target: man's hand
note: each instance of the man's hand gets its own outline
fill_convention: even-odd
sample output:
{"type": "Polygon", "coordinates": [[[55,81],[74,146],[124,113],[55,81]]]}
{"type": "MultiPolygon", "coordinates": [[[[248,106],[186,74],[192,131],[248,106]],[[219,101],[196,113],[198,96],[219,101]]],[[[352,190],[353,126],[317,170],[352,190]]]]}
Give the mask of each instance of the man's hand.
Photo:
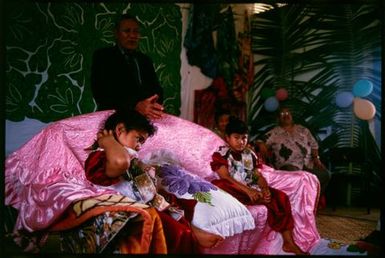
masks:
{"type": "Polygon", "coordinates": [[[163,112],[164,108],[161,104],[157,103],[159,96],[155,94],[155,95],[152,96],[144,100],[140,101],[136,104],[135,109],[137,111],[148,118],[149,119],[158,119],[162,117],[164,113],[163,112]]]}

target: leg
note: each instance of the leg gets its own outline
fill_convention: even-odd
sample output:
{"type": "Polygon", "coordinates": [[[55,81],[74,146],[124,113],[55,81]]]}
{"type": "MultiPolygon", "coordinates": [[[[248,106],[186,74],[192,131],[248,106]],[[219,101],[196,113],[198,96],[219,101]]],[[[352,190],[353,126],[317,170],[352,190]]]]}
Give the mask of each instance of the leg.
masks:
{"type": "Polygon", "coordinates": [[[300,248],[295,242],[292,235],[292,231],[290,230],[286,230],[282,232],[280,233],[282,233],[283,241],[284,241],[282,249],[284,250],[282,251],[294,253],[297,255],[309,255],[309,253],[307,252],[303,252],[300,248]]]}
{"type": "Polygon", "coordinates": [[[271,193],[272,198],[270,203],[266,204],[266,206],[268,209],[268,223],[271,228],[276,231],[281,233],[284,241],[282,249],[286,252],[290,252],[299,255],[304,255],[309,254],[302,251],[298,245],[294,242],[293,235],[294,221],[291,212],[291,205],[288,196],[283,192],[279,190],[270,187],[269,189],[271,193]]]}

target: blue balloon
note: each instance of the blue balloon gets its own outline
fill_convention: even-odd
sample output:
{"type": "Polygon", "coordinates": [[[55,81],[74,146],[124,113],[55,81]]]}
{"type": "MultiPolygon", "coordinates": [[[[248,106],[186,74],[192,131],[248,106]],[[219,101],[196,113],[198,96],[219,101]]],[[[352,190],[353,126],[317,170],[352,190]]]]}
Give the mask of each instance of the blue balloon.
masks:
{"type": "Polygon", "coordinates": [[[353,102],[354,97],[352,93],[344,91],[345,92],[341,92],[336,95],[336,104],[338,107],[345,108],[350,106],[353,102]]]}
{"type": "Polygon", "coordinates": [[[364,80],[359,80],[354,84],[353,89],[353,93],[355,97],[365,97],[369,95],[372,91],[373,89],[373,85],[371,81],[363,79],[364,80]]]}
{"type": "Polygon", "coordinates": [[[267,111],[271,112],[275,111],[278,107],[279,106],[279,102],[275,96],[273,96],[268,98],[267,98],[264,103],[264,106],[267,111]]]}

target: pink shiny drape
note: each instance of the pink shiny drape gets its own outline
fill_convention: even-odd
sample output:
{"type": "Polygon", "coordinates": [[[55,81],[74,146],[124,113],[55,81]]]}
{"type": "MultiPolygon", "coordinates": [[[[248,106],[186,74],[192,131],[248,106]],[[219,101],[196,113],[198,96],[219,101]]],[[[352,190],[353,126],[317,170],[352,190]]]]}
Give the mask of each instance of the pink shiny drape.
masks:
{"type": "MultiPolygon", "coordinates": [[[[7,157],[5,164],[5,204],[14,206],[19,212],[16,228],[31,231],[42,230],[53,224],[73,201],[112,192],[98,187],[91,184],[86,180],[84,170],[84,162],[88,154],[84,149],[88,147],[94,142],[97,132],[105,120],[113,111],[102,111],[74,117],[55,122],[45,128],[22,147],[7,157]]],[[[223,142],[220,138],[209,130],[186,120],[167,114],[163,119],[153,121],[158,128],[156,135],[147,141],[139,153],[141,158],[155,150],[164,149],[171,150],[178,158],[182,166],[187,170],[203,178],[211,178],[215,177],[210,167],[211,155],[223,142]]],[[[262,172],[271,186],[284,192],[288,195],[291,203],[294,222],[294,237],[299,246],[307,252],[320,238],[316,228],[314,213],[318,197],[319,182],[312,174],[300,171],[296,172],[287,172],[277,171],[265,165],[262,172]]],[[[282,239],[266,225],[267,211],[264,206],[248,206],[255,220],[256,228],[228,238],[216,248],[198,250],[204,253],[231,254],[276,254],[281,252],[282,239]]]]}

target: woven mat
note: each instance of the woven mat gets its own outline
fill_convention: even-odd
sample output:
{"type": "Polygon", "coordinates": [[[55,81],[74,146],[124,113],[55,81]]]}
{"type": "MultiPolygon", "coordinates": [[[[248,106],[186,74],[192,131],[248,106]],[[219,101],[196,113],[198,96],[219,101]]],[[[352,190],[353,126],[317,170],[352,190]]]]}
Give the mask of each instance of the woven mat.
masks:
{"type": "Polygon", "coordinates": [[[350,218],[335,216],[331,216],[318,214],[316,218],[317,226],[319,232],[321,237],[327,239],[332,239],[340,242],[346,244],[354,244],[357,240],[365,238],[368,235],[376,228],[377,222],[375,221],[350,218]]]}

